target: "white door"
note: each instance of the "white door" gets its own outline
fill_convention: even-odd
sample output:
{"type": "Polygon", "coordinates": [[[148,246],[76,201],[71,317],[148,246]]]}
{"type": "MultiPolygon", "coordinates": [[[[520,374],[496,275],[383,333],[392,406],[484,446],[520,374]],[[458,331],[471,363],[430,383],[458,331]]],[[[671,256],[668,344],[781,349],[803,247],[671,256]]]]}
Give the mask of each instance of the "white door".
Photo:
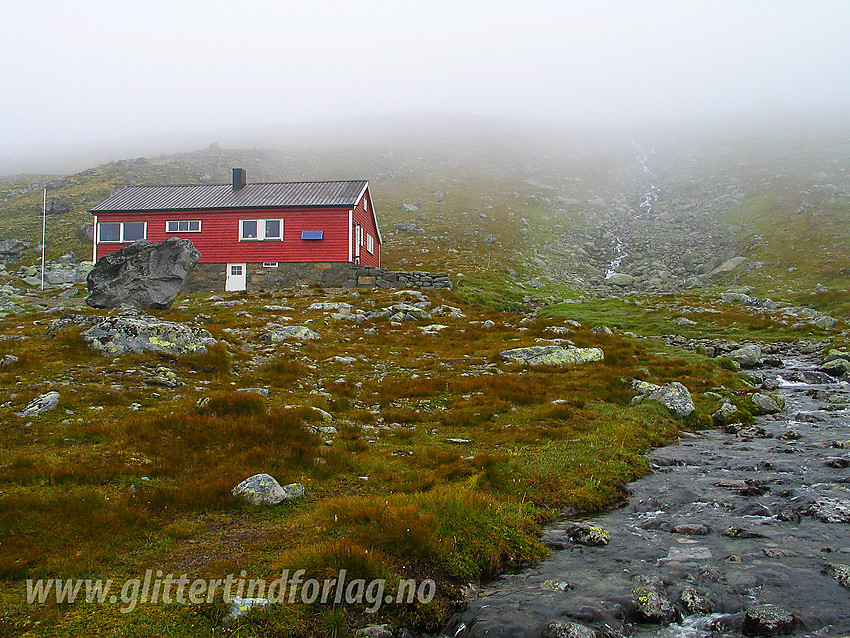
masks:
{"type": "Polygon", "coordinates": [[[247,274],[246,263],[241,263],[239,264],[227,264],[225,291],[237,291],[246,290],[247,274]]]}

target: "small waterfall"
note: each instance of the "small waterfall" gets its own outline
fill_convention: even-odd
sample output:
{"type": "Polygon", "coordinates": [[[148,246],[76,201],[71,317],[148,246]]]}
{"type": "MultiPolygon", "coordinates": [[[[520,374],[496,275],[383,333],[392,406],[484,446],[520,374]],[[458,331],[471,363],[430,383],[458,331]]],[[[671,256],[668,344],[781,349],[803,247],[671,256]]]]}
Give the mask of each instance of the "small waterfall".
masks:
{"type": "MultiPolygon", "coordinates": [[[[653,213],[653,207],[660,197],[660,189],[650,180],[650,169],[648,163],[648,156],[646,152],[638,147],[638,153],[635,159],[638,161],[644,174],[649,182],[649,190],[644,193],[641,198],[634,219],[636,221],[645,215],[653,213]]],[[[608,280],[615,274],[620,267],[624,259],[628,257],[628,253],[626,253],[626,245],[621,235],[614,235],[612,242],[612,248],[614,256],[610,263],[609,267],[605,273],[605,279],[608,280]]]]}

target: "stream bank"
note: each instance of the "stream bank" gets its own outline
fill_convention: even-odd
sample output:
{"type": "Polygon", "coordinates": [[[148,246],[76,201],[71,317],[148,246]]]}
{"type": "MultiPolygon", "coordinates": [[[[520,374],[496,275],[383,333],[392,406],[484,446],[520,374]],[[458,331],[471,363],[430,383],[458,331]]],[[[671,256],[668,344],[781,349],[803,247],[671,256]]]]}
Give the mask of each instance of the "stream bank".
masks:
{"type": "Polygon", "coordinates": [[[455,615],[442,633],[453,638],[571,636],[672,636],[693,638],[793,632],[805,636],[842,636],[850,633],[850,590],[840,585],[841,566],[850,565],[850,460],[850,386],[816,371],[816,362],[808,357],[784,358],[782,367],[763,369],[758,374],[786,399],[785,409],[779,414],[759,418],[755,426],[683,433],[678,444],[655,450],[650,456],[654,473],[629,485],[629,502],[616,510],[579,520],[562,520],[546,530],[544,540],[552,550],[548,557],[530,570],[501,577],[470,593],[467,610],[455,615]],[[576,523],[603,528],[611,535],[607,545],[585,546],[568,539],[576,523]],[[779,617],[773,626],[759,625],[757,615],[779,617]]]}

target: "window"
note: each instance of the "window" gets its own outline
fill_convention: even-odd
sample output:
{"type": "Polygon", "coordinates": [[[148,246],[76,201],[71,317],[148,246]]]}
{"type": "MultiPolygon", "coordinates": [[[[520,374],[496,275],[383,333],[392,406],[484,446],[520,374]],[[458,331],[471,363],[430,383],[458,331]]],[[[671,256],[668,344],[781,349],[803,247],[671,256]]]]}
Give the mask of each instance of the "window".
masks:
{"type": "Polygon", "coordinates": [[[279,262],[263,262],[262,267],[265,268],[275,268],[279,267],[279,262]]]}
{"type": "Polygon", "coordinates": [[[121,223],[99,223],[99,242],[105,243],[108,242],[120,242],[121,230],[121,223]]]}
{"type": "Polygon", "coordinates": [[[280,239],[281,235],[281,220],[275,219],[273,220],[265,220],[265,239],[280,239]]]}
{"type": "Polygon", "coordinates": [[[240,220],[240,233],[239,237],[240,241],[246,241],[283,240],[284,219],[257,219],[255,220],[240,220]]]}
{"type": "Polygon", "coordinates": [[[230,274],[233,276],[241,276],[243,273],[243,266],[240,264],[236,265],[231,265],[230,268],[230,274]]]}
{"type": "Polygon", "coordinates": [[[98,224],[98,243],[127,243],[132,242],[146,238],[146,222],[109,222],[98,224]]]}
{"type": "Polygon", "coordinates": [[[303,230],[301,236],[301,240],[321,240],[323,237],[323,230],[303,230]]]}
{"type": "Polygon", "coordinates": [[[374,239],[372,235],[368,233],[366,233],[366,245],[367,251],[371,254],[375,253],[374,252],[374,239]]]}
{"type": "Polygon", "coordinates": [[[201,220],[190,220],[184,221],[180,221],[168,221],[167,223],[166,232],[172,233],[183,232],[201,232],[201,220]]]}

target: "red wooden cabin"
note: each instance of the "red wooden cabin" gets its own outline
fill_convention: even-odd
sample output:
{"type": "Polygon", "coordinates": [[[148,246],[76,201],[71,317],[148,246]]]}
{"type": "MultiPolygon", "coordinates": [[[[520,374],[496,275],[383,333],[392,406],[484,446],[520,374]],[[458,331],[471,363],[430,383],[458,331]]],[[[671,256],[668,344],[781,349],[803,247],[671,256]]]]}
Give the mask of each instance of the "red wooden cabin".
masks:
{"type": "Polygon", "coordinates": [[[129,186],[117,192],[91,210],[94,225],[93,262],[137,240],[161,241],[175,236],[189,238],[201,254],[201,263],[227,264],[226,290],[241,290],[246,288],[246,264],[270,264],[298,262],[343,262],[380,267],[381,238],[367,180],[312,182],[247,183],[244,169],[234,168],[232,184],[165,186],[129,186]]]}

